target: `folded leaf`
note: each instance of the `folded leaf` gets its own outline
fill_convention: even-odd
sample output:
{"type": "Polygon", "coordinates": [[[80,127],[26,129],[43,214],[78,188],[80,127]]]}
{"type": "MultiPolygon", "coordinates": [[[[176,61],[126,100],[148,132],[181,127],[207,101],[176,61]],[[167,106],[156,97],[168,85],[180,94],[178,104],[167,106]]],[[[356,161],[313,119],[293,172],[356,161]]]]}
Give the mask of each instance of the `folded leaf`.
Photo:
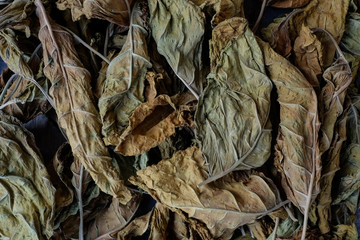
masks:
{"type": "Polygon", "coordinates": [[[201,55],[201,47],[203,38],[205,18],[199,7],[196,6],[188,0],[156,0],[154,1],[149,1],[150,17],[151,15],[150,24],[153,38],[156,42],[158,52],[165,57],[167,61],[175,73],[179,78],[189,89],[196,97],[200,92],[202,83],[198,81],[200,80],[201,55]]]}
{"type": "Polygon", "coordinates": [[[144,103],[135,109],[135,110],[129,119],[130,123],[128,127],[121,136],[119,145],[114,150],[126,156],[138,155],[148,151],[175,133],[175,128],[186,125],[191,126],[193,123],[191,112],[195,111],[193,107],[186,105],[196,99],[189,93],[177,95],[171,98],[166,95],[161,95],[149,102],[144,103]]]}
{"type": "Polygon", "coordinates": [[[208,175],[207,169],[200,150],[196,147],[191,147],[185,150],[176,152],[170,160],[163,160],[156,165],[151,166],[143,170],[138,171],[136,177],[131,177],[129,181],[145,190],[155,199],[173,211],[183,216],[188,216],[187,219],[190,223],[196,220],[205,223],[211,234],[212,238],[229,239],[235,229],[242,225],[250,223],[262,216],[266,215],[282,206],[287,202],[282,202],[278,191],[274,183],[261,173],[251,172],[234,172],[214,182],[198,187],[198,185],[204,181],[208,175]]]}
{"type": "Polygon", "coordinates": [[[88,231],[85,238],[90,240],[99,239],[112,239],[111,235],[113,235],[118,232],[128,224],[133,217],[135,213],[139,206],[141,198],[140,195],[135,195],[134,193],[132,200],[126,205],[121,204],[118,200],[113,198],[112,202],[108,208],[103,212],[97,215],[93,222],[89,224],[88,231]]]}
{"type": "Polygon", "coordinates": [[[99,100],[99,106],[101,119],[103,124],[102,131],[106,145],[117,145],[119,142],[119,137],[129,124],[128,118],[138,105],[144,102],[144,83],[147,70],[151,65],[149,59],[146,41],[148,34],[147,22],[148,14],[143,6],[145,4],[140,2],[134,8],[131,17],[129,31],[126,42],[121,51],[110,63],[107,69],[105,83],[102,94],[99,100]]]}
{"type": "Polygon", "coordinates": [[[0,226],[0,234],[3,239],[44,239],[43,235],[51,238],[53,230],[53,216],[55,208],[55,190],[50,181],[50,178],[43,163],[42,158],[36,146],[32,134],[25,129],[18,120],[6,115],[0,110],[0,134],[1,138],[0,145],[0,226]]]}
{"type": "Polygon", "coordinates": [[[358,239],[359,236],[355,224],[349,225],[345,225],[341,224],[336,226],[333,233],[333,237],[332,235],[331,240],[354,240],[358,239]]]}
{"type": "Polygon", "coordinates": [[[120,25],[125,26],[129,25],[129,19],[130,7],[133,1],[134,0],[122,0],[121,2],[108,0],[57,0],[57,7],[61,10],[70,9],[71,11],[73,21],[81,20],[80,19],[83,14],[89,19],[92,18],[96,18],[104,20],[120,25]]]}
{"type": "Polygon", "coordinates": [[[119,240],[126,240],[141,236],[146,232],[149,227],[149,225],[153,211],[151,211],[146,214],[135,219],[129,223],[126,227],[116,234],[116,239],[119,240]]]}
{"type": "Polygon", "coordinates": [[[347,17],[345,26],[345,30],[343,38],[341,40],[341,45],[348,51],[353,54],[360,56],[360,40],[358,35],[357,35],[360,29],[360,14],[358,13],[350,13],[347,17]]]}
{"type": "Polygon", "coordinates": [[[73,44],[71,35],[63,30],[61,27],[51,21],[44,8],[40,0],[36,0],[37,12],[40,22],[40,27],[39,38],[42,43],[45,63],[44,73],[52,84],[50,93],[54,99],[60,127],[64,129],[74,154],[75,161],[79,159],[101,190],[112,195],[122,203],[126,204],[131,198],[131,193],[125,186],[118,172],[112,164],[112,160],[101,138],[101,125],[98,119],[98,113],[93,103],[93,98],[90,85],[91,79],[90,73],[84,68],[77,55],[73,44]]]}
{"type": "Polygon", "coordinates": [[[0,11],[0,28],[1,30],[5,28],[11,28],[16,30],[20,30],[25,32],[27,37],[31,36],[30,35],[30,27],[31,19],[30,21],[29,16],[34,10],[33,0],[13,0],[12,2],[2,9],[0,11]]]}
{"type": "MultiPolygon", "coordinates": [[[[239,35],[222,50],[216,66],[208,76],[208,84],[200,97],[197,110],[195,114],[196,130],[197,137],[201,143],[201,147],[209,168],[209,178],[203,184],[213,181],[235,170],[251,169],[261,166],[268,158],[270,154],[271,132],[269,117],[270,105],[270,96],[272,85],[270,79],[266,76],[262,53],[246,21],[241,18],[236,18],[241,28],[235,31],[239,35]]],[[[227,27],[226,23],[217,26],[213,32],[217,32],[217,28],[227,27]]],[[[215,41],[211,46],[218,45],[215,41]]]]}
{"type": "Polygon", "coordinates": [[[298,36],[295,40],[294,45],[295,59],[294,64],[299,68],[306,78],[315,89],[319,92],[320,84],[320,79],[319,81],[320,76],[323,72],[322,65],[323,67],[323,50],[321,42],[318,39],[316,35],[312,34],[310,28],[304,25],[302,25],[301,29],[298,36]]]}
{"type": "Polygon", "coordinates": [[[278,99],[280,106],[280,122],[279,131],[277,139],[275,164],[282,177],[282,185],[288,198],[304,215],[303,237],[305,237],[308,216],[311,205],[320,192],[319,185],[321,170],[321,158],[319,152],[318,133],[320,126],[318,114],[317,97],[315,92],[311,86],[299,71],[285,59],[273,51],[269,45],[259,40],[259,44],[263,51],[266,66],[270,77],[274,83],[277,89],[278,99]]]}

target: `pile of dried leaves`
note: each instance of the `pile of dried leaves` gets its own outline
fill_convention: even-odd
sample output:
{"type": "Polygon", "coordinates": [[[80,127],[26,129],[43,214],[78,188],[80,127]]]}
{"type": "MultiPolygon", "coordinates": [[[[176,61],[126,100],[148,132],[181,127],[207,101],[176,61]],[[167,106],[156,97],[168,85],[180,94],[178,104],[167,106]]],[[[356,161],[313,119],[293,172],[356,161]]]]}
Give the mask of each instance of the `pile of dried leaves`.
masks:
{"type": "Polygon", "coordinates": [[[360,97],[357,80],[360,63],[360,27],[359,0],[263,0],[258,22],[247,21],[246,1],[242,0],[42,0],[0,0],[0,56],[7,65],[0,79],[0,239],[133,239],[141,236],[145,239],[311,239],[351,240],[358,238],[355,222],[360,190],[360,97]],[[55,111],[56,122],[67,141],[59,148],[51,161],[45,161],[35,143],[34,136],[22,125],[41,114],[48,114],[55,111]],[[265,4],[274,8],[288,8],[290,13],[275,19],[268,27],[258,28],[265,4]]]}

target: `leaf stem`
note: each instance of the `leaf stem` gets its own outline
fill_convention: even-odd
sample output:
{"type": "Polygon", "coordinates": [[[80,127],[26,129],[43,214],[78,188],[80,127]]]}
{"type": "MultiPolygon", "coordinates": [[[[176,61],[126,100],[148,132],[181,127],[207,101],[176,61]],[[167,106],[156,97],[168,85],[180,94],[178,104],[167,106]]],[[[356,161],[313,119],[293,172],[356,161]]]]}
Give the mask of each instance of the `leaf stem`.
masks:
{"type": "Polygon", "coordinates": [[[276,234],[279,224],[279,217],[276,217],[275,226],[274,228],[272,240],[276,240],[276,234]]]}
{"type": "Polygon", "coordinates": [[[264,13],[265,8],[268,0],[263,0],[261,7],[261,9],[258,17],[254,25],[253,30],[252,28],[253,33],[257,33],[255,32],[257,31],[259,26],[264,13]]]}

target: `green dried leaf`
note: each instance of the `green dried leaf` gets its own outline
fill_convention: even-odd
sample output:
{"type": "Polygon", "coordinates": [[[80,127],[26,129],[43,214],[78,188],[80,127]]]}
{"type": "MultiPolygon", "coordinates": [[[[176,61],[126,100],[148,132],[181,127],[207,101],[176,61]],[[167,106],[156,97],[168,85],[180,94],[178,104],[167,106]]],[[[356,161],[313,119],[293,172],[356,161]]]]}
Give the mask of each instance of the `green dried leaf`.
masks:
{"type": "Polygon", "coordinates": [[[43,234],[47,237],[51,237],[53,232],[53,216],[55,208],[55,190],[51,183],[40,153],[35,144],[35,141],[31,133],[26,130],[17,119],[6,115],[0,110],[0,133],[1,137],[0,146],[0,180],[0,234],[3,239],[44,239],[43,234]]]}
{"type": "Polygon", "coordinates": [[[45,63],[44,73],[52,83],[50,93],[54,99],[60,127],[65,130],[74,155],[75,161],[80,161],[102,191],[110,194],[119,200],[121,203],[126,204],[131,198],[131,194],[129,189],[127,189],[119,173],[112,164],[112,160],[101,138],[101,124],[98,119],[98,113],[93,103],[93,98],[90,85],[91,79],[90,73],[84,68],[78,57],[70,34],[62,29],[61,27],[50,20],[40,0],[36,0],[37,12],[40,22],[40,27],[39,38],[42,43],[45,63]]]}
{"type": "Polygon", "coordinates": [[[235,229],[242,225],[251,223],[258,218],[268,214],[286,204],[288,201],[282,202],[278,191],[275,184],[261,173],[251,172],[233,172],[214,182],[198,187],[208,176],[207,168],[201,152],[198,148],[194,146],[182,151],[176,152],[170,160],[163,160],[156,165],[148,167],[144,170],[137,171],[137,177],[131,177],[129,181],[147,191],[154,199],[163,204],[171,210],[186,218],[189,223],[199,225],[195,229],[200,235],[205,233],[200,231],[200,222],[205,223],[212,236],[205,235],[203,238],[208,239],[230,239],[235,229]]]}
{"type": "MultiPolygon", "coordinates": [[[[237,36],[222,50],[217,64],[208,76],[208,84],[200,97],[197,110],[195,114],[196,130],[197,137],[201,143],[201,147],[209,168],[209,178],[203,184],[213,181],[235,170],[251,169],[261,166],[268,158],[270,154],[271,132],[269,117],[270,105],[270,96],[272,85],[270,79],[266,76],[262,53],[245,19],[237,18],[243,30],[236,30],[237,36]]],[[[215,28],[227,27],[226,20],[215,28]]],[[[212,47],[218,43],[214,42],[210,44],[212,47]]]]}
{"type": "Polygon", "coordinates": [[[144,102],[145,76],[148,68],[152,66],[149,60],[148,51],[146,41],[148,34],[147,22],[148,12],[144,12],[144,3],[138,3],[134,8],[131,18],[129,31],[126,42],[121,51],[109,64],[106,74],[106,79],[104,88],[98,104],[99,106],[101,119],[103,123],[102,132],[104,136],[105,145],[118,145],[120,136],[129,124],[129,117],[138,105],[144,102]]]}
{"type": "Polygon", "coordinates": [[[157,0],[155,1],[149,1],[150,17],[151,15],[150,26],[152,30],[152,35],[156,42],[158,52],[165,57],[167,61],[177,76],[197,98],[202,88],[202,83],[200,82],[201,52],[201,46],[205,29],[204,30],[205,18],[199,7],[196,6],[188,0],[157,0]]]}
{"type": "Polygon", "coordinates": [[[353,54],[360,56],[360,39],[358,35],[357,34],[360,30],[360,14],[358,13],[349,13],[347,17],[345,27],[345,31],[342,39],[340,44],[348,51],[353,54]]]}

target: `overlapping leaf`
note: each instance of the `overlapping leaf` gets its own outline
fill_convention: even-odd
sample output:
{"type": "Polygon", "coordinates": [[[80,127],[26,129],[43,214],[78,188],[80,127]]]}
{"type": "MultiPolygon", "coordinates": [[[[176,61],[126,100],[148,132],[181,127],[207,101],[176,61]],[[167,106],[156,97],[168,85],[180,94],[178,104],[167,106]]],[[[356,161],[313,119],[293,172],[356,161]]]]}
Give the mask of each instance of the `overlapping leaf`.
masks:
{"type": "Polygon", "coordinates": [[[0,176],[0,237],[7,239],[44,239],[43,235],[51,238],[53,230],[53,216],[55,208],[55,190],[51,182],[38,149],[37,148],[32,134],[25,129],[17,119],[6,115],[0,110],[0,133],[1,137],[0,146],[0,176]]]}
{"type": "Polygon", "coordinates": [[[147,24],[148,12],[142,12],[146,3],[138,3],[134,8],[131,17],[130,27],[126,42],[121,51],[109,64],[106,74],[106,79],[102,94],[99,100],[100,115],[103,123],[102,132],[104,136],[105,145],[118,145],[120,136],[129,124],[128,118],[138,105],[144,102],[144,97],[145,79],[147,68],[151,67],[148,54],[146,39],[148,35],[147,24]]]}
{"type": "Polygon", "coordinates": [[[91,77],[88,71],[84,69],[76,53],[72,40],[71,35],[51,21],[44,8],[41,1],[36,1],[37,9],[37,14],[39,18],[41,29],[39,33],[39,38],[42,42],[44,54],[45,64],[44,72],[51,82],[52,86],[50,93],[54,99],[60,127],[65,130],[75,158],[81,161],[81,162],[94,180],[104,192],[111,194],[121,202],[125,204],[132,198],[130,192],[126,187],[118,172],[112,164],[112,160],[100,136],[101,125],[98,119],[98,113],[92,101],[92,96],[90,84],[91,77]]]}
{"type": "MultiPolygon", "coordinates": [[[[211,182],[225,175],[234,170],[255,168],[261,166],[268,158],[270,154],[271,133],[269,117],[270,105],[270,96],[272,85],[270,79],[266,76],[262,53],[245,19],[237,18],[239,29],[234,32],[237,36],[222,50],[217,64],[208,76],[208,84],[200,97],[195,117],[197,138],[201,141],[201,148],[209,167],[209,177],[204,183],[211,182]]],[[[217,28],[227,27],[226,21],[222,24],[217,26],[217,28]]],[[[215,48],[216,42],[212,42],[211,46],[215,48]]]]}
{"type": "Polygon", "coordinates": [[[175,153],[171,159],[162,161],[156,165],[151,166],[137,172],[137,176],[130,178],[130,182],[140,187],[148,192],[152,197],[172,210],[182,215],[188,216],[188,221],[198,220],[205,223],[211,234],[212,238],[229,239],[235,229],[242,225],[250,223],[256,219],[269,213],[282,206],[285,202],[281,201],[279,192],[273,182],[262,174],[254,172],[237,172],[231,173],[220,179],[214,182],[198,187],[208,176],[204,160],[200,150],[195,146],[182,151],[175,153]]]}
{"type": "MultiPolygon", "coordinates": [[[[317,99],[315,91],[298,70],[286,60],[272,50],[269,45],[259,41],[263,51],[266,66],[268,70],[269,74],[277,89],[278,99],[280,106],[280,127],[277,139],[276,154],[275,164],[282,176],[282,184],[287,196],[300,210],[304,215],[304,224],[303,228],[306,229],[307,222],[310,207],[320,191],[321,159],[319,152],[318,134],[320,127],[318,112],[317,99]]],[[[306,230],[302,235],[305,237],[306,230]]]]}

